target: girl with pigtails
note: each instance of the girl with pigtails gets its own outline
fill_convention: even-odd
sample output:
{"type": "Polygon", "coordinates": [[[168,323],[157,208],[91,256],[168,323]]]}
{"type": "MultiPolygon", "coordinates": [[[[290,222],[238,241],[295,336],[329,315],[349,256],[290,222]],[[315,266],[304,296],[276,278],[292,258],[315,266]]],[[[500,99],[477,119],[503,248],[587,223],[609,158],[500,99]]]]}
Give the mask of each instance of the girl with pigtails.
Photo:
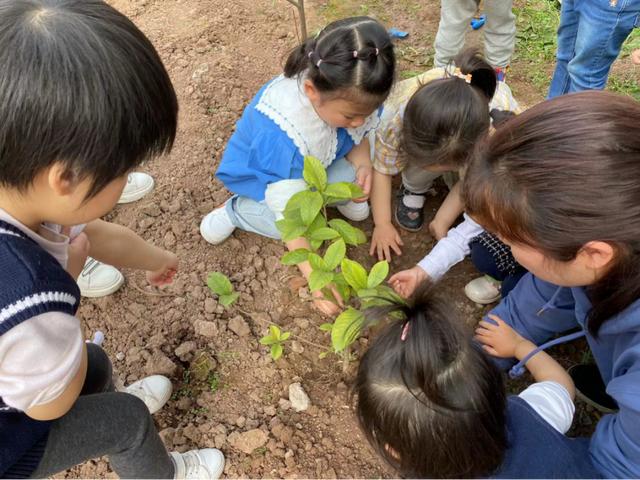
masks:
{"type": "MultiPolygon", "coordinates": [[[[378,125],[380,107],[389,94],[394,81],[395,59],[391,39],[383,26],[369,17],[355,17],[335,21],[324,28],[315,38],[307,40],[289,54],[283,74],[268,82],[245,109],[228,144],[215,176],[234,194],[225,204],[209,213],[201,222],[200,231],[205,240],[214,245],[222,243],[237,228],[275,239],[281,238],[275,222],[280,219],[288,201],[294,194],[307,188],[302,176],[305,156],[315,156],[325,166],[329,183],[350,182],[360,185],[365,195],[362,199],[337,206],[341,214],[353,221],[363,221],[369,214],[367,198],[371,189],[372,171],[368,133],[378,125]]],[[[328,315],[337,313],[339,306],[323,299],[321,292],[316,292],[315,306],[328,315]]],[[[303,237],[286,243],[290,250],[310,247],[303,237]]],[[[306,261],[298,265],[305,278],[311,274],[311,268],[306,261]]]]}

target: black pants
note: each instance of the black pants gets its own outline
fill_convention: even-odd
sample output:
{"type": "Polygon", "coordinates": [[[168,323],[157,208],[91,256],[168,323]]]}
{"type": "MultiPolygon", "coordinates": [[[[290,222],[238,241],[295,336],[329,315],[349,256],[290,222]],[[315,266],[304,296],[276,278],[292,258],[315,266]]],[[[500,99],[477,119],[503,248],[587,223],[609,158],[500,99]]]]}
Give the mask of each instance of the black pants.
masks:
{"type": "Polygon", "coordinates": [[[138,398],[123,392],[115,392],[112,381],[112,367],[109,358],[99,346],[89,343],[87,347],[88,359],[87,376],[81,394],[71,409],[62,417],[53,422],[47,441],[43,458],[31,478],[44,478],[89,460],[107,455],[114,471],[122,478],[174,478],[174,466],[157,432],[151,416],[145,404],[138,398]]]}
{"type": "Polygon", "coordinates": [[[510,248],[496,237],[488,232],[484,233],[473,239],[470,244],[471,252],[471,260],[480,272],[502,282],[501,289],[501,294],[503,298],[513,289],[520,279],[528,271],[516,262],[512,255],[510,248]]]}

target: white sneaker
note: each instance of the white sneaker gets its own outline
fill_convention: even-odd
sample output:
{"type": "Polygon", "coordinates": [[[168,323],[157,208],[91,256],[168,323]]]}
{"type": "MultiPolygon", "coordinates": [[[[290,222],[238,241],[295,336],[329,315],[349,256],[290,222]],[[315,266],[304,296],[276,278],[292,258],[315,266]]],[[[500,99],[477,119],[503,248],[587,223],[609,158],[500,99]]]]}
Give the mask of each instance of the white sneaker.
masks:
{"type": "Polygon", "coordinates": [[[84,267],[77,280],[82,296],[93,298],[101,297],[109,295],[117,291],[124,283],[124,277],[115,267],[104,264],[90,257],[88,257],[84,267]]]}
{"type": "Polygon", "coordinates": [[[493,303],[497,301],[501,298],[501,293],[500,288],[501,284],[502,283],[490,277],[485,275],[485,276],[474,279],[465,286],[465,295],[471,300],[476,303],[485,305],[493,303]]]}
{"type": "Polygon", "coordinates": [[[216,449],[202,449],[198,450],[193,450],[183,453],[171,452],[170,455],[174,463],[175,469],[175,479],[218,479],[223,473],[225,461],[224,456],[220,450],[216,449]]]}
{"type": "Polygon", "coordinates": [[[127,180],[127,183],[118,202],[120,204],[130,203],[140,199],[153,190],[154,186],[154,180],[150,175],[139,172],[129,173],[127,180]]]}
{"type": "Polygon", "coordinates": [[[369,208],[368,202],[357,203],[352,201],[350,201],[343,205],[338,205],[337,208],[340,213],[348,219],[354,221],[362,221],[368,218],[370,209],[369,208]]]}
{"type": "Polygon", "coordinates": [[[208,242],[214,245],[220,244],[228,238],[232,234],[236,227],[232,223],[226,210],[226,204],[214,210],[204,217],[200,225],[200,232],[203,238],[208,242]]]}
{"type": "Polygon", "coordinates": [[[153,375],[135,382],[124,389],[123,391],[139,398],[146,404],[151,414],[153,414],[160,410],[167,402],[171,396],[172,392],[172,385],[169,379],[161,375],[153,375]]]}

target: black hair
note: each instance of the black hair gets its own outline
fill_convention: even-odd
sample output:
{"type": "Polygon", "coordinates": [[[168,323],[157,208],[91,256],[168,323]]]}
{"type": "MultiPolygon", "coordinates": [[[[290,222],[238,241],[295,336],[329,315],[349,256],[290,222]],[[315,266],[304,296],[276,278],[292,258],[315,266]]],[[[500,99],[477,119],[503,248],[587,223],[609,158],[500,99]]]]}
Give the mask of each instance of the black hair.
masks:
{"type": "MultiPolygon", "coordinates": [[[[402,476],[408,478],[464,478],[488,476],[501,464],[506,448],[506,396],[502,374],[474,341],[454,311],[431,290],[422,288],[411,307],[399,307],[406,319],[392,322],[377,336],[360,362],[354,392],[357,396],[356,411],[359,422],[368,440],[385,460],[402,476]]],[[[371,322],[383,315],[391,313],[390,308],[371,310],[367,315],[371,322]]]]}
{"type": "Polygon", "coordinates": [[[307,70],[307,76],[321,93],[357,98],[362,101],[379,104],[386,99],[394,82],[395,68],[395,56],[392,42],[385,28],[377,21],[369,17],[363,16],[343,19],[330,23],[314,38],[308,39],[290,53],[284,68],[285,77],[291,78],[307,70]]]}
{"type": "Polygon", "coordinates": [[[146,159],[170,150],[176,134],[178,106],[176,96],[168,75],[153,45],[131,21],[101,0],[1,0],[0,5],[0,140],[0,185],[24,191],[30,186],[38,173],[57,162],[62,162],[70,179],[93,179],[87,198],[94,196],[113,180],[125,174],[146,159]]]}
{"type": "Polygon", "coordinates": [[[489,65],[475,49],[467,49],[457,56],[453,61],[465,79],[448,72],[454,70],[451,65],[446,69],[448,73],[445,78],[434,80],[420,87],[409,100],[404,113],[401,140],[401,148],[410,162],[423,167],[435,165],[449,165],[459,168],[466,165],[475,144],[489,129],[490,119],[488,105],[496,91],[497,83],[495,70],[489,65]]]}

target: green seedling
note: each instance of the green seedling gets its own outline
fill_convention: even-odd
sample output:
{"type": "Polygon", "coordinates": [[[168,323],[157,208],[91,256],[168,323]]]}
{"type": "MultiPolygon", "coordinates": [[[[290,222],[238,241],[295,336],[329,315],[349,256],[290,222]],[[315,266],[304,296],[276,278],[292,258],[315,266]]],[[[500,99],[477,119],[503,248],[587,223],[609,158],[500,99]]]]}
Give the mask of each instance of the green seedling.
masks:
{"type": "Polygon", "coordinates": [[[279,327],[270,324],[269,329],[269,334],[261,338],[259,342],[263,345],[270,347],[270,353],[273,360],[278,360],[282,356],[284,348],[283,346],[286,341],[290,338],[291,334],[290,332],[282,332],[279,327]]]}
{"type": "Polygon", "coordinates": [[[207,286],[214,294],[218,296],[219,303],[220,303],[226,308],[233,304],[239,298],[239,293],[234,291],[233,287],[229,279],[223,274],[219,272],[211,272],[207,279],[207,286]]]}

